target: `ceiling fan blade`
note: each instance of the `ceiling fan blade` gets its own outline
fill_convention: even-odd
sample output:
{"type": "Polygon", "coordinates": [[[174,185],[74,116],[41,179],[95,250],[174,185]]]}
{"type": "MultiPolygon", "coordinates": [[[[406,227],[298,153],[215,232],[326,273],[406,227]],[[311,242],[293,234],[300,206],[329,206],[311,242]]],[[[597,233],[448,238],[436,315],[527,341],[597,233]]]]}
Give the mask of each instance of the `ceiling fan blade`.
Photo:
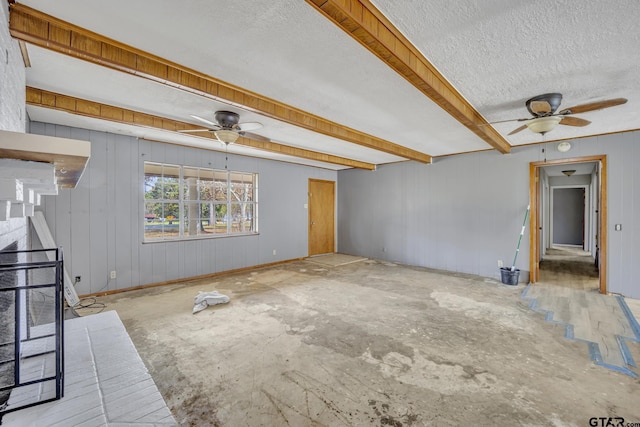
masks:
{"type": "Polygon", "coordinates": [[[189,115],[193,118],[201,122],[219,129],[221,127],[216,123],[214,122],[200,117],[196,115],[189,115]]]}
{"type": "Polygon", "coordinates": [[[207,132],[211,132],[215,130],[216,129],[207,129],[201,128],[203,129],[194,129],[178,130],[179,133],[192,133],[207,132]]]}
{"type": "Polygon", "coordinates": [[[241,131],[238,133],[242,136],[253,140],[265,142],[271,142],[271,139],[268,138],[260,135],[248,132],[241,131]]]}
{"type": "Polygon", "coordinates": [[[533,118],[521,118],[517,119],[511,119],[498,121],[486,123],[489,125],[504,123],[513,122],[521,122],[530,120],[533,118]]]}
{"type": "Polygon", "coordinates": [[[527,128],[527,126],[526,125],[522,125],[509,133],[508,135],[512,135],[521,131],[527,128]]]}
{"type": "Polygon", "coordinates": [[[590,121],[581,118],[570,116],[564,116],[559,123],[559,124],[571,126],[575,126],[580,127],[585,126],[591,123],[590,121]]]}
{"type": "Polygon", "coordinates": [[[260,123],[256,122],[248,122],[246,123],[240,123],[239,122],[238,127],[240,131],[250,131],[259,129],[263,127],[264,126],[260,123]]]}
{"type": "Polygon", "coordinates": [[[537,115],[546,114],[551,113],[552,109],[552,108],[548,101],[541,100],[539,101],[534,101],[530,102],[529,107],[532,112],[537,115]]]}
{"type": "Polygon", "coordinates": [[[617,98],[613,99],[583,104],[562,110],[559,114],[577,114],[611,107],[619,105],[624,104],[628,101],[626,98],[617,98]]]}

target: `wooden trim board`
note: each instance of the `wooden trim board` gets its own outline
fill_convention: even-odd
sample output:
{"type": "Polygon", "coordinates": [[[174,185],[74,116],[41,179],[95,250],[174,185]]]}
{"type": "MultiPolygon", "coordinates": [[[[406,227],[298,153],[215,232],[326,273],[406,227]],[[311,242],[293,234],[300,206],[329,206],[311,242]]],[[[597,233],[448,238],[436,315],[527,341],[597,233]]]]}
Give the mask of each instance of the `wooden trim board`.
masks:
{"type": "Polygon", "coordinates": [[[607,215],[608,211],[607,192],[607,155],[595,155],[591,156],[532,162],[530,164],[530,200],[533,205],[530,218],[530,278],[531,283],[535,283],[539,278],[539,234],[537,233],[539,225],[539,169],[546,166],[570,164],[595,162],[600,165],[599,172],[599,179],[600,183],[599,192],[599,206],[600,222],[598,230],[599,265],[599,291],[603,294],[607,294],[608,260],[607,256],[608,254],[607,215]]]}
{"type": "Polygon", "coordinates": [[[222,102],[306,129],[366,147],[409,159],[430,164],[432,156],[347,127],[264,96],[233,85],[205,74],[127,45],[20,4],[11,4],[9,26],[12,37],[52,51],[143,78],[178,89],[222,102]]]}

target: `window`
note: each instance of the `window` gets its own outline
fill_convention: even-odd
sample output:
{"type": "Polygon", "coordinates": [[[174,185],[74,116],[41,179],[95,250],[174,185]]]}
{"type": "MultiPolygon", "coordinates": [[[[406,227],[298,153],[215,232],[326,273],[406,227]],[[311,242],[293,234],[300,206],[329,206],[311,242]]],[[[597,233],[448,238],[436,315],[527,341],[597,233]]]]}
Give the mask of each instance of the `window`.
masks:
{"type": "Polygon", "coordinates": [[[257,233],[257,174],[146,162],[144,166],[145,201],[144,220],[144,241],[168,240],[211,237],[257,233]]]}

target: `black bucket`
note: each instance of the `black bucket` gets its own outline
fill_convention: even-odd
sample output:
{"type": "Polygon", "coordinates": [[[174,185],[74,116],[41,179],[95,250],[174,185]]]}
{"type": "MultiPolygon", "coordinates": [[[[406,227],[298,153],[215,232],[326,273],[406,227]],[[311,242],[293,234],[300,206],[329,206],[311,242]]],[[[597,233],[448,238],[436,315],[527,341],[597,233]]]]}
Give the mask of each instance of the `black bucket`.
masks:
{"type": "Polygon", "coordinates": [[[502,283],[509,285],[515,286],[518,284],[520,269],[515,269],[512,271],[510,267],[500,267],[501,275],[501,279],[502,283]]]}

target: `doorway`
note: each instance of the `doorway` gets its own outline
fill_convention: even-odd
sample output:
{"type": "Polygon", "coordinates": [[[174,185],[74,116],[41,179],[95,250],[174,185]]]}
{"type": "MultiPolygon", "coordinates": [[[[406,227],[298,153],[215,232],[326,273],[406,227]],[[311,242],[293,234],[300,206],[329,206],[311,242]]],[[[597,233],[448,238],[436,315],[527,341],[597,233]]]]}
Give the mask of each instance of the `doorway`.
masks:
{"type": "Polygon", "coordinates": [[[578,247],[586,251],[586,244],[590,237],[590,230],[588,226],[590,212],[587,191],[590,185],[556,185],[549,188],[551,192],[550,198],[550,212],[549,219],[550,239],[551,245],[564,245],[578,247]]]}
{"type": "Polygon", "coordinates": [[[597,290],[601,293],[607,293],[606,205],[606,155],[558,160],[534,162],[530,163],[530,198],[532,205],[530,220],[530,281],[597,290]]]}
{"type": "Polygon", "coordinates": [[[308,233],[309,239],[309,256],[331,253],[335,253],[335,182],[315,179],[309,179],[308,193],[309,223],[308,233]]]}

